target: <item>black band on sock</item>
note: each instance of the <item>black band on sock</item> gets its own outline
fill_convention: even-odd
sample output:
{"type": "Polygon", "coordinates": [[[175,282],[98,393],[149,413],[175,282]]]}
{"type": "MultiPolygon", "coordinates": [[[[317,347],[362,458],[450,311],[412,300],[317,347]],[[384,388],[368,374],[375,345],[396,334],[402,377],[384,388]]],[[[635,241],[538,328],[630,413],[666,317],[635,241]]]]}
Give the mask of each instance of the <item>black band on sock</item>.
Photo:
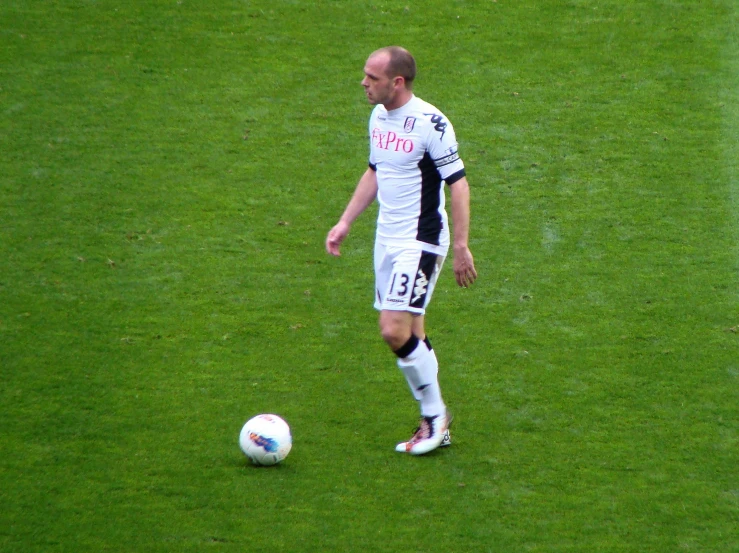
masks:
{"type": "Polygon", "coordinates": [[[430,341],[427,335],[423,340],[430,352],[433,349],[430,341]]]}
{"type": "Polygon", "coordinates": [[[408,341],[400,348],[393,352],[400,358],[404,358],[411,354],[415,350],[419,343],[419,339],[413,334],[412,334],[408,341]]]}

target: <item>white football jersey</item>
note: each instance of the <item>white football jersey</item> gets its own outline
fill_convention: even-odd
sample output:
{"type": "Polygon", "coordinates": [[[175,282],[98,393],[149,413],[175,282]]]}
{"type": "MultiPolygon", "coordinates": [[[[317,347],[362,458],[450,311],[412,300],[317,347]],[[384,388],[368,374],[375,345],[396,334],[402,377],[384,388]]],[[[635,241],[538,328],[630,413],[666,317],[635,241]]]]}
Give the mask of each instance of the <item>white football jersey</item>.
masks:
{"type": "Polygon", "coordinates": [[[376,238],[378,243],[390,246],[412,246],[443,255],[447,252],[450,240],[443,183],[451,184],[465,176],[464,165],[457,152],[458,146],[452,125],[436,107],[414,96],[409,102],[400,108],[389,111],[380,103],[374,108],[369,121],[370,152],[369,163],[377,174],[379,211],[376,238]]]}

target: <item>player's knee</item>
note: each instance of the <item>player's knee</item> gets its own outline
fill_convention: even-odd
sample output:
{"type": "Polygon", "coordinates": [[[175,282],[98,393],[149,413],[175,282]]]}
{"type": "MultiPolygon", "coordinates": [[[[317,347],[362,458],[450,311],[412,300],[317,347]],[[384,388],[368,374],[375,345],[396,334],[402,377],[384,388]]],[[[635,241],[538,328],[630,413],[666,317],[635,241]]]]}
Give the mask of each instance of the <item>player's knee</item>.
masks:
{"type": "Polygon", "coordinates": [[[399,321],[392,319],[380,319],[380,332],[383,339],[390,347],[391,349],[396,350],[404,345],[409,339],[411,334],[411,330],[408,326],[403,324],[399,321]]]}
{"type": "Polygon", "coordinates": [[[391,325],[384,325],[380,327],[380,332],[383,339],[387,343],[392,347],[400,340],[399,335],[397,328],[391,325]]]}

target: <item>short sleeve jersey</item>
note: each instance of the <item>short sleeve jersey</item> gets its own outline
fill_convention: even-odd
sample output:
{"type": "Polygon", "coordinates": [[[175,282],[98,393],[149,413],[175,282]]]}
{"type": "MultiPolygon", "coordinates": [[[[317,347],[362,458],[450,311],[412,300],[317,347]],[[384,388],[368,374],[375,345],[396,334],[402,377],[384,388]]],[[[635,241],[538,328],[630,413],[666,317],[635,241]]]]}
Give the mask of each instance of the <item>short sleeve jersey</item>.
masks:
{"type": "Polygon", "coordinates": [[[401,108],[389,111],[380,103],[374,108],[369,121],[370,155],[369,164],[377,173],[379,211],[376,238],[378,243],[390,246],[418,247],[433,253],[446,255],[450,241],[443,183],[452,184],[465,176],[464,165],[458,154],[458,146],[452,125],[436,107],[414,96],[401,108]]]}

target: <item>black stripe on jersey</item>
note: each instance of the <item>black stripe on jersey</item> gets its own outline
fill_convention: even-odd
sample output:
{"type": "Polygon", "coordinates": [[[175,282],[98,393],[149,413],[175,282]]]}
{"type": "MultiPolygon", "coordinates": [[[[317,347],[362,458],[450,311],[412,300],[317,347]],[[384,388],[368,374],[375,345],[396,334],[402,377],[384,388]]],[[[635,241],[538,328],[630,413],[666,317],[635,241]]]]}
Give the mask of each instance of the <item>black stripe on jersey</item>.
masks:
{"type": "Polygon", "coordinates": [[[439,212],[440,202],[440,195],[444,192],[440,189],[442,178],[435,164],[427,151],[418,164],[421,174],[421,208],[416,239],[429,244],[439,245],[442,226],[442,218],[439,212]]]}
{"type": "Polygon", "coordinates": [[[369,168],[376,172],[377,169],[377,165],[370,162],[369,163],[369,168]]]}
{"type": "Polygon", "coordinates": [[[447,185],[451,185],[455,182],[466,176],[465,170],[461,168],[461,170],[454,173],[445,179],[447,185]]]}
{"type": "Polygon", "coordinates": [[[436,269],[437,255],[423,250],[419,263],[418,269],[413,281],[413,285],[411,289],[411,294],[410,307],[421,308],[425,307],[428,290],[428,286],[436,269]]]}

